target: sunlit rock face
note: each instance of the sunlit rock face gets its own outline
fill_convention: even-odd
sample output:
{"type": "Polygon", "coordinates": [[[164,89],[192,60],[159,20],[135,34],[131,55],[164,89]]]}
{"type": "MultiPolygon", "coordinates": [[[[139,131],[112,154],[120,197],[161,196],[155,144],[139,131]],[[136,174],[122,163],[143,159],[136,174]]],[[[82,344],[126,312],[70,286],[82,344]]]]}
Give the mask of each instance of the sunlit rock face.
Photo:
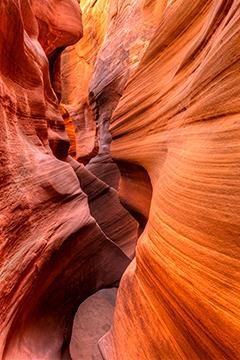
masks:
{"type": "Polygon", "coordinates": [[[66,119],[67,130],[71,140],[71,154],[82,161],[87,161],[99,151],[100,153],[107,152],[110,139],[108,135],[108,124],[113,110],[116,106],[131,72],[135,69],[146,49],[167,1],[126,0],[122,1],[100,0],[82,0],[81,5],[83,13],[84,36],[78,43],[65,51],[62,60],[62,74],[64,87],[62,101],[67,112],[66,119]],[[88,107],[90,101],[92,110],[88,107]],[[97,129],[95,122],[97,120],[97,129]]]}
{"type": "Polygon", "coordinates": [[[166,8],[150,44],[137,70],[130,79],[111,121],[110,129],[113,139],[111,150],[114,158],[123,162],[138,164],[147,170],[153,186],[153,195],[147,227],[138,242],[136,259],[127,270],[122,280],[118,296],[113,329],[101,342],[101,348],[105,358],[109,360],[166,359],[240,359],[239,337],[240,333],[240,251],[239,247],[240,233],[240,125],[239,121],[240,101],[239,97],[240,35],[239,29],[240,15],[239,1],[199,1],[175,1],[166,8]]]}
{"type": "MultiPolygon", "coordinates": [[[[240,126],[239,121],[240,5],[238,0],[98,0],[80,1],[82,12],[77,0],[1,0],[0,5],[0,179],[0,306],[0,359],[15,360],[52,360],[78,358],[80,353],[91,355],[88,347],[76,350],[89,339],[73,338],[69,349],[73,319],[80,304],[75,321],[74,332],[85,323],[92,332],[93,327],[84,317],[84,300],[99,289],[117,287],[120,280],[112,329],[98,342],[104,360],[203,360],[240,360],[240,252],[239,248],[240,232],[240,126]]],[[[98,313],[97,303],[89,298],[88,305],[92,300],[94,313],[98,313]]]]}
{"type": "Polygon", "coordinates": [[[62,58],[62,73],[63,93],[62,100],[65,123],[71,142],[70,153],[79,160],[85,163],[89,162],[87,168],[95,175],[108,184],[119,190],[120,198],[123,203],[140,222],[140,233],[145,225],[149,210],[152,190],[149,176],[143,168],[131,165],[124,172],[125,164],[117,166],[113,163],[110,152],[111,135],[109,131],[109,125],[112,114],[118,103],[128,79],[136,69],[148,46],[149,42],[153,35],[164,10],[168,4],[166,0],[158,1],[139,0],[117,1],[92,1],[81,1],[83,14],[84,36],[79,42],[65,51],[62,58]]]}
{"type": "Polygon", "coordinates": [[[82,0],[81,5],[83,16],[83,22],[84,32],[83,36],[78,43],[70,47],[63,53],[62,60],[62,81],[63,85],[62,100],[65,116],[65,122],[67,131],[71,142],[70,153],[73,156],[82,161],[87,162],[93,155],[97,153],[98,145],[95,138],[96,134],[96,124],[94,116],[89,105],[88,94],[89,81],[92,75],[94,66],[98,52],[103,42],[108,24],[110,19],[109,12],[111,0],[100,0],[96,1],[90,0],[82,0]]]}

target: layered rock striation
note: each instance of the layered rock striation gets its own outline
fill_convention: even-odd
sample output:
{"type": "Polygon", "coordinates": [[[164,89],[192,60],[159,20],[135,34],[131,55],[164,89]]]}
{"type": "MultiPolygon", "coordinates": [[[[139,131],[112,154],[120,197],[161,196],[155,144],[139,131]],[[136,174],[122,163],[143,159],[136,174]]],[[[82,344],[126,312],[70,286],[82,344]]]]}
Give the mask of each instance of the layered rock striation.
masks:
{"type": "Polygon", "coordinates": [[[86,169],[81,168],[81,179],[78,178],[80,165],[68,156],[69,143],[59,105],[61,95],[60,68],[60,55],[65,46],[75,43],[82,35],[81,11],[76,1],[37,1],[3,0],[0,5],[1,20],[0,25],[0,97],[1,128],[0,135],[1,153],[0,232],[0,267],[1,271],[0,294],[1,313],[0,322],[0,359],[52,359],[69,358],[69,346],[73,317],[80,303],[99,288],[117,286],[122,274],[133,255],[138,229],[137,223],[120,204],[116,191],[110,185],[105,184],[86,169]],[[106,219],[97,220],[104,206],[108,206],[111,212],[106,219]]]}
{"type": "Polygon", "coordinates": [[[239,84],[240,53],[239,48],[240,34],[239,30],[240,12],[239,1],[200,1],[176,1],[167,7],[147,50],[136,71],[130,79],[111,121],[110,129],[113,139],[111,150],[114,158],[126,163],[133,163],[144,167],[150,177],[153,188],[153,193],[148,224],[137,245],[136,259],[127,270],[121,282],[112,331],[101,342],[101,349],[106,359],[134,359],[239,359],[240,311],[240,260],[239,241],[240,237],[239,178],[240,161],[239,84]]]}
{"type": "Polygon", "coordinates": [[[240,217],[240,176],[239,73],[240,59],[239,40],[240,4],[238,0],[173,0],[117,0],[81,1],[82,14],[77,0],[2,0],[0,4],[0,168],[0,306],[0,358],[10,360],[41,359],[64,359],[90,353],[85,347],[76,352],[79,346],[85,346],[87,339],[77,340],[76,332],[86,320],[83,313],[86,299],[99,289],[118,286],[121,278],[111,330],[98,342],[104,360],[199,360],[240,359],[239,341],[240,331],[240,253],[239,249],[240,217]],[[69,350],[73,318],[81,302],[74,324],[74,336],[69,350]]]}

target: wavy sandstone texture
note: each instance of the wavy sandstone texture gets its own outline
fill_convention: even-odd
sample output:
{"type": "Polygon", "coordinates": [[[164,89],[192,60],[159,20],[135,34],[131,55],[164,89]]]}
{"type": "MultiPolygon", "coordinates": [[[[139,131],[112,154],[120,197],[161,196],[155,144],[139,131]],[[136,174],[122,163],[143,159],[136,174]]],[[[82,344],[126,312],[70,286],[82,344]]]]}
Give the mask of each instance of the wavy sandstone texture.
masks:
{"type": "Polygon", "coordinates": [[[64,86],[62,99],[63,105],[67,112],[66,119],[67,130],[71,140],[71,154],[84,162],[96,153],[98,148],[103,151],[102,147],[106,142],[105,135],[112,112],[122,94],[123,88],[130,74],[136,67],[145,50],[154,31],[158,20],[167,1],[147,0],[82,0],[81,5],[83,12],[84,36],[77,44],[70,47],[64,52],[62,59],[62,77],[64,86]],[[90,101],[96,103],[92,107],[95,112],[95,120],[89,105],[88,93],[90,92],[90,101]],[[97,120],[97,129],[94,121],[97,120]]]}
{"type": "MultiPolygon", "coordinates": [[[[69,358],[68,346],[71,334],[73,317],[80,303],[99,288],[117,286],[122,274],[133,255],[138,229],[137,223],[122,206],[119,201],[116,190],[104,183],[81,165],[68,156],[69,141],[64,128],[64,122],[59,111],[59,100],[61,96],[60,69],[60,54],[64,47],[77,41],[82,35],[81,11],[76,0],[40,0],[2,0],[0,6],[0,99],[1,128],[0,133],[1,178],[0,207],[0,277],[0,304],[1,308],[0,325],[0,358],[13,360],[69,358]],[[109,209],[109,216],[100,217],[104,205],[109,209]]],[[[117,182],[112,175],[112,183],[117,182]]]]}
{"type": "Polygon", "coordinates": [[[83,16],[83,20],[84,34],[77,44],[69,47],[64,51],[62,58],[62,80],[63,86],[62,99],[62,103],[65,114],[65,119],[66,129],[71,142],[70,154],[83,161],[87,162],[92,154],[96,153],[98,145],[95,140],[96,129],[96,125],[93,113],[89,105],[88,94],[88,85],[93,71],[93,67],[96,60],[97,54],[104,39],[108,22],[108,17],[110,0],[82,0],[81,5],[83,16]]]}
{"type": "MultiPolygon", "coordinates": [[[[240,70],[240,0],[81,0],[82,14],[77,0],[0,0],[0,7],[0,237],[0,360],[39,360],[78,359],[80,353],[91,355],[85,345],[90,334],[84,338],[84,307],[92,303],[97,315],[97,303],[88,297],[100,289],[117,287],[120,281],[112,329],[98,342],[104,360],[240,360],[240,125],[239,121],[240,103],[239,92],[240,70]],[[74,315],[79,307],[74,323],[74,336],[69,348],[74,315]],[[135,245],[140,234],[135,255],[135,245]]],[[[103,298],[95,296],[104,308],[103,298]]],[[[100,318],[97,333],[102,334],[100,318]]],[[[108,329],[110,319],[104,316],[108,329]]]]}
{"type": "Polygon", "coordinates": [[[148,171],[153,187],[153,194],[148,225],[138,242],[136,259],[127,270],[122,280],[119,291],[113,329],[101,342],[101,349],[107,360],[164,359],[240,359],[240,247],[240,125],[239,121],[240,101],[239,97],[240,39],[240,1],[182,1],[172,2],[163,14],[155,34],[136,72],[130,79],[111,122],[111,133],[113,137],[112,154],[115,159],[140,165],[148,171]]]}

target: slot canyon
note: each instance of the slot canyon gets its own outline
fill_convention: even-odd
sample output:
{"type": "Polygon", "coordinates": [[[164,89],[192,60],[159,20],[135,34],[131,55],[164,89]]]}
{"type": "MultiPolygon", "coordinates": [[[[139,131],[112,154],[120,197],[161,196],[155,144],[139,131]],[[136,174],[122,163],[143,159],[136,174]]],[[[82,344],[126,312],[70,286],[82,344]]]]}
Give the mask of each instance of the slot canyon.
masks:
{"type": "Polygon", "coordinates": [[[240,360],[240,0],[0,0],[0,352],[1,360],[240,360]]]}

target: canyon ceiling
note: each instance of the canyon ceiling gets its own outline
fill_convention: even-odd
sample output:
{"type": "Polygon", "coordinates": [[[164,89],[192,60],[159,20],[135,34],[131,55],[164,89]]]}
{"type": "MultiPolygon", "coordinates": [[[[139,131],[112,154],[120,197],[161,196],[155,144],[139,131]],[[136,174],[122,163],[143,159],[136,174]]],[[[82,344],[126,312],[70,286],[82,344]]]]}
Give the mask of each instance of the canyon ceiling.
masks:
{"type": "Polygon", "coordinates": [[[74,359],[70,345],[74,317],[81,303],[100,289],[118,288],[112,326],[98,342],[104,360],[240,360],[240,0],[87,0],[31,0],[0,0],[0,301],[0,360],[47,360],[74,359]]]}

